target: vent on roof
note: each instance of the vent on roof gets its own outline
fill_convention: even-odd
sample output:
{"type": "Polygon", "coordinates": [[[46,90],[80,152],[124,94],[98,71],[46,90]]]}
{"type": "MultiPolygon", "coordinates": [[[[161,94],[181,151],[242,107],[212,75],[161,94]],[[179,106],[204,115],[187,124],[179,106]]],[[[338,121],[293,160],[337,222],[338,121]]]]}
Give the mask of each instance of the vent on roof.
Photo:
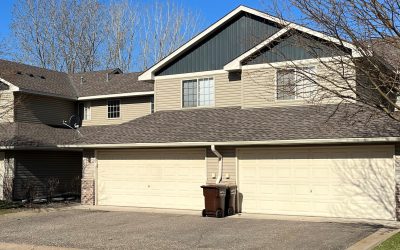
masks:
{"type": "Polygon", "coordinates": [[[21,71],[17,71],[18,76],[19,75],[22,75],[22,72],[21,71]]]}
{"type": "Polygon", "coordinates": [[[43,76],[40,76],[41,79],[47,79],[43,76]]]}
{"type": "Polygon", "coordinates": [[[81,76],[80,80],[80,84],[83,84],[84,80],[85,79],[81,76]]]}
{"type": "Polygon", "coordinates": [[[34,77],[34,75],[32,74],[27,74],[31,77],[34,77]]]}

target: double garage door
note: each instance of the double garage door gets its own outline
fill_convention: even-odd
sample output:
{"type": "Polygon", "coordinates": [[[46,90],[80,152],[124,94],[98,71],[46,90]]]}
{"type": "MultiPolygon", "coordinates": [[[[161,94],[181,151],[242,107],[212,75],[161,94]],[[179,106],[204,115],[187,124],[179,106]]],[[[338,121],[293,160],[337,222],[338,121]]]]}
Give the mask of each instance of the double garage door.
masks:
{"type": "MultiPolygon", "coordinates": [[[[394,219],[395,202],[394,195],[395,184],[393,156],[394,146],[331,147],[323,148],[238,148],[237,156],[238,185],[240,190],[240,204],[243,212],[256,213],[319,216],[357,218],[394,219]]],[[[98,185],[97,196],[99,205],[110,205],[148,207],[190,209],[202,210],[203,206],[203,199],[200,187],[206,180],[205,149],[153,149],[151,150],[110,150],[98,151],[98,185]]],[[[234,169],[225,169],[225,171],[237,171],[234,169]]]]}
{"type": "Polygon", "coordinates": [[[183,209],[202,209],[203,205],[203,198],[200,186],[204,184],[206,179],[205,149],[153,149],[151,150],[134,150],[98,151],[97,155],[98,159],[98,189],[97,193],[98,197],[97,204],[102,205],[132,206],[141,207],[174,208],[183,209]]]}
{"type": "Polygon", "coordinates": [[[360,147],[299,148],[255,149],[247,148],[238,150],[239,177],[239,185],[242,196],[242,212],[277,214],[359,218],[386,219],[394,219],[395,201],[395,184],[393,154],[395,149],[391,146],[364,146],[360,147]]]}

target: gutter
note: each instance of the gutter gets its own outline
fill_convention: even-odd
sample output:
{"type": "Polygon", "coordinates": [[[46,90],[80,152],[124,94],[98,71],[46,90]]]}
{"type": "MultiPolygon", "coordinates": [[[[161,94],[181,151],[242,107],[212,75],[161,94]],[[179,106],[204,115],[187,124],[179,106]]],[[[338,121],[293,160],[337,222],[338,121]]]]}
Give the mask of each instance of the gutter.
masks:
{"type": "Polygon", "coordinates": [[[86,100],[103,99],[107,98],[126,97],[143,96],[150,95],[154,95],[154,91],[144,91],[142,92],[138,92],[124,93],[118,94],[100,95],[94,96],[78,97],[77,100],[80,101],[86,100]]]}
{"type": "Polygon", "coordinates": [[[383,144],[396,143],[400,142],[400,137],[377,137],[375,138],[354,138],[332,139],[310,139],[288,140],[251,141],[241,141],[219,142],[185,142],[163,143],[137,143],[115,144],[97,144],[81,145],[77,144],[65,145],[57,145],[42,147],[7,146],[0,146],[0,150],[21,149],[42,149],[40,148],[53,149],[57,148],[64,149],[83,149],[87,148],[92,149],[94,148],[99,149],[126,148],[146,148],[181,147],[209,147],[210,145],[219,146],[280,146],[313,145],[345,144],[372,144],[376,143],[383,144]]]}
{"type": "Polygon", "coordinates": [[[211,145],[211,150],[218,158],[218,176],[216,180],[216,184],[219,184],[222,180],[223,164],[223,156],[216,150],[215,145],[211,145]]]}
{"type": "Polygon", "coordinates": [[[219,146],[281,146],[298,145],[321,144],[355,144],[378,143],[393,143],[400,142],[400,137],[377,137],[375,138],[352,138],[330,139],[310,139],[288,140],[279,140],[257,141],[241,141],[219,142],[184,142],[162,143],[137,143],[115,144],[108,144],[70,145],[55,145],[55,147],[64,148],[130,148],[169,147],[209,147],[210,145],[219,146]]]}

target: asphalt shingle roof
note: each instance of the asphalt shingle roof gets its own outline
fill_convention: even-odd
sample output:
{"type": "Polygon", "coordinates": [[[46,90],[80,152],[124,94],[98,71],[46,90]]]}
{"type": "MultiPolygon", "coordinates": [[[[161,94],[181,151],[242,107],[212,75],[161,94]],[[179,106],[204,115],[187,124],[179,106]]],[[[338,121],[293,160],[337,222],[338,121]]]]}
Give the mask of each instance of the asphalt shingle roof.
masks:
{"type": "Polygon", "coordinates": [[[385,137],[400,137],[400,126],[397,122],[385,116],[373,114],[369,111],[359,112],[359,108],[351,105],[344,106],[337,110],[337,105],[313,106],[302,106],[280,107],[245,109],[238,107],[168,111],[162,111],[116,126],[84,127],[80,129],[83,137],[78,143],[83,144],[111,144],[144,143],[198,142],[260,141],[308,139],[362,138],[385,137]]]}
{"type": "Polygon", "coordinates": [[[108,83],[106,79],[107,73],[111,73],[115,70],[109,70],[72,74],[68,74],[61,72],[46,69],[0,59],[0,78],[5,80],[18,87],[22,90],[43,94],[53,95],[66,98],[75,99],[79,97],[101,95],[116,94],[136,92],[153,91],[153,84],[146,82],[139,82],[138,77],[139,73],[110,74],[108,83]],[[83,82],[81,85],[81,77],[83,77],[83,82]]]}
{"type": "Polygon", "coordinates": [[[326,105],[324,106],[299,106],[244,109],[237,107],[167,111],[162,111],[130,121],[124,124],[107,126],[93,126],[83,127],[78,130],[63,128],[56,128],[41,124],[15,123],[1,125],[0,142],[1,146],[50,147],[56,145],[124,144],[145,143],[202,142],[272,141],[277,140],[322,139],[392,137],[400,137],[400,124],[386,116],[375,114],[368,111],[360,112],[359,108],[352,105],[343,106],[337,111],[337,105],[326,105]]]}
{"type": "Polygon", "coordinates": [[[107,83],[107,73],[111,73],[111,70],[107,71],[102,71],[82,73],[72,74],[70,76],[71,81],[79,97],[91,96],[98,95],[102,95],[117,94],[135,92],[142,92],[153,91],[153,84],[148,82],[142,82],[138,81],[138,77],[140,73],[111,74],[109,76],[109,80],[107,83]],[[83,83],[81,83],[81,78],[82,76],[83,83]]]}

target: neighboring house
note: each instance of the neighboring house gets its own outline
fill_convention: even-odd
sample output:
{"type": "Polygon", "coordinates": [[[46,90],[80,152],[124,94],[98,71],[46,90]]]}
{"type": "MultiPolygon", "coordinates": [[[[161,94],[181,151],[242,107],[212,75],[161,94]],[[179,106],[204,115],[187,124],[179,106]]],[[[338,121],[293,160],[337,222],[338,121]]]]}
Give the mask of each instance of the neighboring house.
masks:
{"type": "Polygon", "coordinates": [[[68,74],[44,69],[7,61],[0,60],[0,80],[3,87],[0,91],[0,126],[3,130],[0,134],[0,143],[7,149],[16,149],[20,144],[19,150],[6,150],[0,154],[0,161],[5,162],[6,171],[0,171],[0,198],[24,199],[28,192],[33,192],[37,196],[45,196],[48,185],[52,178],[57,178],[59,182],[57,193],[75,192],[80,191],[80,181],[82,174],[82,150],[68,150],[57,148],[57,144],[73,143],[81,137],[64,124],[71,126],[70,120],[79,123],[81,117],[81,126],[120,124],[152,113],[153,83],[137,82],[138,73],[124,74],[120,69],[76,74],[68,74]],[[41,149],[37,152],[31,149],[41,149]]]}
{"type": "MultiPolygon", "coordinates": [[[[301,87],[308,87],[308,91],[286,91],[290,82],[284,79],[298,77],[298,72],[291,69],[289,61],[296,60],[303,63],[305,71],[318,71],[335,81],[335,74],[325,66],[331,62],[329,58],[349,53],[357,53],[351,45],[331,46],[334,40],[322,34],[297,25],[290,25],[259,11],[240,6],[171,54],[141,74],[122,74],[120,70],[69,75],[30,67],[20,71],[39,70],[49,83],[41,84],[34,77],[26,76],[20,81],[18,77],[7,79],[1,65],[9,62],[0,62],[1,81],[7,85],[5,98],[13,98],[26,92],[35,97],[46,95],[58,100],[63,96],[64,105],[51,104],[42,96],[48,117],[20,122],[17,103],[6,125],[0,157],[4,157],[5,183],[18,183],[20,166],[49,161],[65,154],[82,155],[82,204],[169,208],[202,210],[203,204],[201,184],[220,182],[238,185],[241,212],[293,215],[299,215],[396,220],[400,218],[398,194],[400,166],[399,153],[400,131],[397,123],[384,116],[370,117],[366,114],[357,114],[350,122],[347,118],[356,105],[350,104],[338,109],[338,100],[327,95],[316,105],[311,101],[317,91],[304,80],[301,87]],[[62,111],[65,120],[73,112],[83,115],[83,127],[76,130],[55,127],[56,110],[51,110],[50,106],[62,111]],[[326,65],[321,64],[308,51],[294,43],[293,39],[304,39],[319,51],[317,56],[326,58],[326,65]],[[39,149],[42,157],[26,162],[27,156],[31,157],[39,149]],[[119,113],[122,118],[126,112],[130,116],[114,122],[113,117],[119,113]],[[152,99],[154,85],[154,104],[152,99]]],[[[44,173],[56,164],[52,164],[42,166],[44,173]]],[[[29,103],[24,111],[37,106],[29,103]]],[[[21,104],[34,97],[21,98],[21,104]]],[[[350,69],[343,69],[349,74],[356,74],[350,69]]]]}

